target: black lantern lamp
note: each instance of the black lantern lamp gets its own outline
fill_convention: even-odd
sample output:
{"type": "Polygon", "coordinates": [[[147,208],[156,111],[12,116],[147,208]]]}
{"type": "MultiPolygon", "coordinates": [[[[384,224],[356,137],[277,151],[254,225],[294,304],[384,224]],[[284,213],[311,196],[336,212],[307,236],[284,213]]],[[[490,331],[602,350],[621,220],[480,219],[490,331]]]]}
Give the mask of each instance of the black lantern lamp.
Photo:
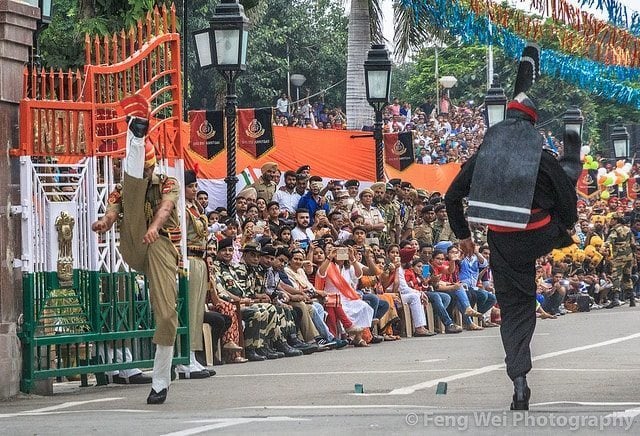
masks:
{"type": "Polygon", "coordinates": [[[507,99],[504,90],[500,85],[497,74],[493,76],[493,82],[485,97],[484,102],[486,112],[488,127],[490,127],[504,120],[506,115],[507,99]]]}
{"type": "Polygon", "coordinates": [[[367,58],[364,63],[366,97],[369,103],[373,107],[375,114],[374,134],[376,157],[376,177],[377,181],[384,181],[384,161],[383,152],[384,146],[382,130],[382,111],[389,101],[390,96],[391,76],[391,61],[389,57],[389,53],[385,46],[380,44],[373,44],[367,54],[367,58]]]}

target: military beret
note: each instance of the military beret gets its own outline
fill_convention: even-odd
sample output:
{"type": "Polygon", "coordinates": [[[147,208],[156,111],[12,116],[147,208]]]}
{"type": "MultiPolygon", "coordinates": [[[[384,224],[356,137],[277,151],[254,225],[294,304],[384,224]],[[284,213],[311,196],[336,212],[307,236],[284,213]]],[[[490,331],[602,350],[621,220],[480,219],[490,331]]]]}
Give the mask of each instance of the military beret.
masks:
{"type": "Polygon", "coordinates": [[[351,187],[359,187],[360,184],[358,180],[353,180],[353,179],[345,182],[344,185],[346,188],[351,187]]]}
{"type": "Polygon", "coordinates": [[[402,183],[401,179],[397,178],[393,178],[395,179],[391,179],[387,182],[394,186],[400,185],[402,183]]]}
{"type": "Polygon", "coordinates": [[[232,247],[233,245],[233,239],[231,238],[224,238],[218,241],[218,250],[220,251],[229,247],[232,247]]]}
{"type": "Polygon", "coordinates": [[[305,171],[310,171],[311,169],[310,165],[304,165],[300,167],[295,172],[299,174],[305,171]]]}
{"type": "Polygon", "coordinates": [[[417,189],[417,193],[419,198],[427,198],[428,195],[426,190],[422,189],[417,189]]]}
{"type": "Polygon", "coordinates": [[[268,209],[275,205],[276,206],[280,207],[280,206],[279,202],[275,201],[269,201],[271,202],[267,203],[266,208],[268,209]]]}
{"type": "Polygon", "coordinates": [[[189,169],[184,171],[184,186],[186,187],[191,184],[196,182],[197,180],[196,174],[194,170],[189,169]]]}
{"type": "Polygon", "coordinates": [[[386,185],[386,190],[389,191],[395,191],[395,189],[394,185],[389,182],[386,185]]]}
{"type": "Polygon", "coordinates": [[[412,188],[412,186],[410,182],[404,181],[402,183],[401,181],[401,185],[400,183],[401,188],[412,188]]]}

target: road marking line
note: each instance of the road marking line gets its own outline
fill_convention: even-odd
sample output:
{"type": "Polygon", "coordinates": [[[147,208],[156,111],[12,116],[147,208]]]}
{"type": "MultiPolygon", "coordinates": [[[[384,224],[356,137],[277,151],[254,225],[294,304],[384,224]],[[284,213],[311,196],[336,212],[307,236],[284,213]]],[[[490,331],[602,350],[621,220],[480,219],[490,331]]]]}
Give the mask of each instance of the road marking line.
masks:
{"type": "Polygon", "coordinates": [[[563,405],[570,404],[588,406],[640,406],[640,402],[592,402],[570,401],[553,401],[551,402],[533,403],[529,406],[538,406],[559,405],[563,405]]]}
{"type": "MultiPolygon", "coordinates": [[[[416,391],[426,389],[435,386],[440,382],[448,382],[484,374],[505,368],[505,363],[490,365],[439,379],[431,380],[413,385],[392,390],[386,395],[407,395],[415,393],[416,391]]],[[[532,359],[533,361],[537,361],[551,358],[571,353],[607,346],[634,339],[640,338],[640,333],[636,333],[628,336],[613,339],[588,345],[571,348],[543,354],[532,359]]],[[[360,394],[364,396],[369,394],[360,394]]]]}
{"type": "MultiPolygon", "coordinates": [[[[284,373],[265,373],[243,374],[230,374],[226,375],[216,374],[215,379],[223,378],[255,377],[278,377],[301,376],[335,375],[364,374],[400,374],[405,373],[438,372],[467,371],[472,369],[470,368],[439,368],[435,369],[398,370],[387,370],[365,371],[338,371],[332,372],[284,373]]],[[[446,359],[438,359],[442,361],[446,359]]]]}
{"type": "MultiPolygon", "coordinates": [[[[468,336],[454,335],[456,336],[450,335],[438,337],[433,337],[429,338],[429,341],[437,340],[462,339],[475,339],[496,338],[500,338],[500,335],[483,335],[478,335],[468,336]]],[[[551,333],[537,333],[539,334],[534,334],[534,336],[549,336],[551,333]]]]}
{"type": "Polygon", "coordinates": [[[86,404],[102,402],[122,400],[125,397],[115,397],[111,398],[107,398],[79,401],[66,402],[58,405],[37,409],[13,413],[7,414],[0,414],[0,418],[9,418],[11,417],[28,415],[54,411],[86,404]]]}
{"type": "Polygon", "coordinates": [[[237,425],[255,422],[273,422],[296,421],[307,421],[310,419],[302,418],[280,417],[267,417],[263,418],[227,418],[203,420],[185,421],[185,423],[214,423],[212,424],[193,428],[165,434],[162,436],[188,436],[213,430],[237,425]]]}
{"type": "Polygon", "coordinates": [[[447,359],[429,359],[425,360],[420,360],[417,362],[422,363],[430,363],[442,361],[444,361],[447,359]]]}
{"type": "Polygon", "coordinates": [[[640,371],[640,368],[634,369],[622,369],[600,368],[533,368],[532,371],[544,371],[567,372],[636,372],[640,371]]]}
{"type": "Polygon", "coordinates": [[[438,406],[412,405],[402,405],[396,404],[398,405],[311,405],[305,406],[301,405],[293,406],[249,406],[233,408],[227,410],[245,410],[258,409],[262,410],[264,409],[281,410],[322,409],[373,409],[377,408],[384,409],[422,409],[420,408],[429,409],[438,408],[438,406]]]}

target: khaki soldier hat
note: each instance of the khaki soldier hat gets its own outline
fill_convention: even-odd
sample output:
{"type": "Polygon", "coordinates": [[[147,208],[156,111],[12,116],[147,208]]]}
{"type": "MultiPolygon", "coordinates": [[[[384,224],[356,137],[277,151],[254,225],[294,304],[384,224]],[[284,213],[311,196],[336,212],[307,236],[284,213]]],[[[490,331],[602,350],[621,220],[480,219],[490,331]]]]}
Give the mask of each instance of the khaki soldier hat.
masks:
{"type": "Polygon", "coordinates": [[[261,172],[264,173],[270,170],[274,170],[273,171],[277,170],[278,166],[278,164],[274,162],[266,162],[262,165],[261,170],[261,172]]]}
{"type": "Polygon", "coordinates": [[[364,188],[358,195],[358,197],[361,199],[363,195],[363,194],[367,193],[373,196],[374,195],[374,191],[373,190],[369,188],[364,188]]]}
{"type": "Polygon", "coordinates": [[[384,191],[386,190],[386,184],[383,182],[378,182],[373,184],[372,184],[370,188],[374,192],[379,190],[384,191]]]}
{"type": "Polygon", "coordinates": [[[417,189],[417,193],[419,198],[427,198],[428,196],[428,194],[426,190],[422,189],[417,189]]]}

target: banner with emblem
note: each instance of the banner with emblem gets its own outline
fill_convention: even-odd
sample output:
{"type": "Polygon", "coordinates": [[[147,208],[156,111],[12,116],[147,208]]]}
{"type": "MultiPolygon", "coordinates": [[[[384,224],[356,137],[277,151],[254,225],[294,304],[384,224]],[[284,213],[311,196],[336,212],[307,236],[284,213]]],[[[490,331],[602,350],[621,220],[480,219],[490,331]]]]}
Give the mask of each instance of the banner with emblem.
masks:
{"type": "Polygon", "coordinates": [[[404,170],[411,166],[415,161],[413,142],[413,136],[412,132],[404,132],[400,133],[394,133],[384,134],[385,160],[386,164],[400,171],[404,170]]]}
{"type": "Polygon", "coordinates": [[[640,198],[640,176],[635,176],[629,178],[626,183],[627,185],[627,197],[634,200],[640,198]]]}
{"type": "Polygon", "coordinates": [[[591,170],[583,169],[581,174],[577,182],[576,187],[576,191],[580,197],[590,199],[598,195],[598,190],[597,179],[598,177],[597,170],[591,170]]]}
{"type": "Polygon", "coordinates": [[[255,158],[259,158],[274,146],[274,139],[272,126],[273,122],[273,108],[261,108],[259,109],[238,109],[237,116],[237,128],[238,146],[255,158]]]}
{"type": "Polygon", "coordinates": [[[224,150],[224,119],[222,111],[214,111],[194,110],[188,112],[190,127],[190,148],[205,159],[212,159],[224,150]]]}

